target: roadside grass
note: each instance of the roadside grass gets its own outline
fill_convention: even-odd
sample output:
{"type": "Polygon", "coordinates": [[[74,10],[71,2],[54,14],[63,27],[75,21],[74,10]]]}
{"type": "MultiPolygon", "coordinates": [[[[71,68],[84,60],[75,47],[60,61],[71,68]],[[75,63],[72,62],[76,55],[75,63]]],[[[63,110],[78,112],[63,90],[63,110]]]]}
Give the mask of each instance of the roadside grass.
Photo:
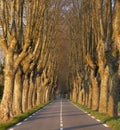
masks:
{"type": "Polygon", "coordinates": [[[0,123],[0,130],[6,130],[19,122],[23,121],[23,120],[34,113],[40,109],[41,109],[45,106],[49,104],[51,101],[49,101],[49,102],[45,104],[41,104],[41,105],[34,108],[35,109],[29,110],[29,111],[19,115],[15,117],[10,121],[6,123],[2,123],[4,124],[0,123]]]}
{"type": "Polygon", "coordinates": [[[120,101],[118,104],[118,110],[120,114],[120,101]]]}
{"type": "MultiPolygon", "coordinates": [[[[75,104],[79,107],[93,116],[97,119],[98,119],[102,122],[106,124],[113,130],[120,130],[120,116],[116,118],[111,117],[106,114],[100,113],[98,111],[94,111],[89,108],[88,108],[85,106],[81,105],[77,103],[73,103],[75,104]]],[[[118,108],[120,112],[120,102],[119,104],[119,108],[118,108]]]]}

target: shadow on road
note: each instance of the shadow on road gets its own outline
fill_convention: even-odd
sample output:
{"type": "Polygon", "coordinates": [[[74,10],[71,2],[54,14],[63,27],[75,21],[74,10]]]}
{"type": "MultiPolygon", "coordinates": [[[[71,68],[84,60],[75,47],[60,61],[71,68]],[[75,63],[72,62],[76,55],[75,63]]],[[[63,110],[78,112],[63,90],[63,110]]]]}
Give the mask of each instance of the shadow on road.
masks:
{"type": "MultiPolygon", "coordinates": [[[[65,128],[63,129],[66,130],[71,130],[82,129],[88,127],[90,127],[88,128],[95,126],[103,124],[101,123],[97,123],[93,124],[83,125],[76,126],[65,128]]],[[[94,129],[94,128],[93,127],[93,129],[94,129]]]]}

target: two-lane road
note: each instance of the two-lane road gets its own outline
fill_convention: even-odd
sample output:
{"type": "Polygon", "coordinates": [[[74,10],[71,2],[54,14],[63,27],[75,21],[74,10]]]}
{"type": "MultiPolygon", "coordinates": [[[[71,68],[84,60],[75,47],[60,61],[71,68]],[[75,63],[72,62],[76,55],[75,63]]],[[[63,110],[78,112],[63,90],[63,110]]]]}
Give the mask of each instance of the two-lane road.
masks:
{"type": "Polygon", "coordinates": [[[112,130],[105,125],[106,124],[102,124],[99,120],[97,120],[81,110],[77,107],[65,99],[60,99],[62,100],[56,100],[47,106],[30,116],[23,121],[17,124],[13,127],[8,129],[9,130],[112,130]]]}

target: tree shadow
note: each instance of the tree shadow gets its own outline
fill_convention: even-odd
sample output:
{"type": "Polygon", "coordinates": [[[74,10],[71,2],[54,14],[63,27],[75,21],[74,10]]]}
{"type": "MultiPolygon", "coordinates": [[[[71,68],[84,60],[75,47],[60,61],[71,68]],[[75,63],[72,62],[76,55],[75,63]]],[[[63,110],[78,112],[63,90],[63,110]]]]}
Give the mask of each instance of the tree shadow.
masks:
{"type": "Polygon", "coordinates": [[[70,127],[64,128],[64,130],[70,130],[83,129],[83,128],[96,126],[103,124],[104,123],[95,123],[93,124],[81,125],[70,127]]]}

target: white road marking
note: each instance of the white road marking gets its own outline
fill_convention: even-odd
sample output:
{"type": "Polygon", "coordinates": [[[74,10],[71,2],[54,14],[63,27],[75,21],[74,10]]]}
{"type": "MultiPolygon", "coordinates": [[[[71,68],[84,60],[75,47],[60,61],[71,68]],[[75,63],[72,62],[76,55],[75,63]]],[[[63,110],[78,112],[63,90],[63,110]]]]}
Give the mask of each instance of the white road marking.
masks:
{"type": "MultiPolygon", "coordinates": [[[[27,118],[23,120],[26,121],[30,119],[28,118],[31,118],[35,115],[41,111],[45,109],[51,104],[53,103],[51,103],[41,109],[37,111],[27,118]]],[[[15,125],[15,126],[19,126],[22,125],[22,122],[20,122],[15,125]]],[[[14,130],[14,128],[10,128],[9,130],[14,130]]],[[[62,128],[61,130],[63,130],[62,128]]]]}
{"type": "Polygon", "coordinates": [[[61,99],[60,112],[60,130],[63,130],[63,124],[62,111],[62,99],[61,99]]]}
{"type": "Polygon", "coordinates": [[[103,126],[108,127],[108,125],[107,124],[103,124],[103,126]]]}
{"type": "Polygon", "coordinates": [[[23,123],[19,122],[21,123],[16,124],[16,126],[19,126],[23,123]]]}
{"type": "Polygon", "coordinates": [[[31,115],[33,115],[33,116],[37,114],[35,113],[31,115]]]}
{"type": "MultiPolygon", "coordinates": [[[[101,122],[98,118],[97,120],[94,116],[91,116],[91,114],[88,114],[88,113],[81,109],[76,105],[73,103],[69,101],[67,102],[70,102],[72,104],[77,108],[85,113],[87,113],[88,115],[89,116],[94,119],[96,119],[96,121],[101,122]]],[[[104,127],[110,127],[106,124],[103,124],[104,127]]]]}
{"type": "Polygon", "coordinates": [[[24,119],[24,121],[27,121],[29,119],[24,119]]]}
{"type": "Polygon", "coordinates": [[[95,119],[99,122],[102,122],[98,119],[95,119]]]}
{"type": "Polygon", "coordinates": [[[60,124],[60,127],[63,127],[63,124],[60,124]]]}
{"type": "Polygon", "coordinates": [[[95,119],[94,115],[93,117],[92,115],[91,118],[95,119]]]}
{"type": "Polygon", "coordinates": [[[71,104],[78,108],[79,110],[84,111],[78,107],[78,106],[71,102],[71,104]]]}
{"type": "Polygon", "coordinates": [[[69,102],[81,111],[85,113],[88,113],[86,112],[76,105],[68,100],[68,102],[69,102]]]}

